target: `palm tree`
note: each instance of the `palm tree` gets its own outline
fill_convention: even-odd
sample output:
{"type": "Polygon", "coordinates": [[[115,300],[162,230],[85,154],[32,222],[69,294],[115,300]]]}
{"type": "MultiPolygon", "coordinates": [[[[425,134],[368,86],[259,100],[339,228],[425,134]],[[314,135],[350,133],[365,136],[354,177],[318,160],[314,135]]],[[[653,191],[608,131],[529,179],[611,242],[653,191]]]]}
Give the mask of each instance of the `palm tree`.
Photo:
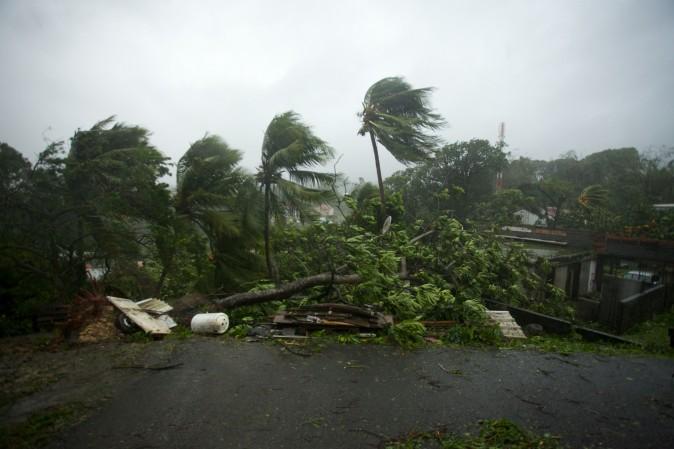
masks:
{"type": "MultiPolygon", "coordinates": [[[[255,188],[253,179],[238,166],[241,158],[241,152],[231,148],[218,136],[208,135],[192,144],[177,164],[177,187],[174,199],[174,206],[178,220],[172,227],[174,232],[184,229],[184,223],[189,222],[207,237],[211,254],[218,268],[216,276],[220,282],[230,286],[253,271],[257,272],[258,261],[254,251],[259,241],[259,194],[255,188]]],[[[173,260],[170,252],[168,260],[173,260]]]]}
{"type": "Polygon", "coordinates": [[[585,187],[577,199],[577,201],[583,208],[587,209],[604,207],[606,205],[608,198],[608,190],[601,185],[596,184],[585,187]]]}
{"type": "Polygon", "coordinates": [[[326,142],[314,135],[310,127],[303,123],[300,116],[291,110],[274,117],[266,129],[262,147],[261,165],[258,170],[257,180],[264,194],[264,233],[266,262],[269,277],[278,283],[278,273],[273,260],[270,238],[272,216],[282,222],[289,216],[295,216],[303,219],[310,214],[310,206],[325,200],[331,192],[324,188],[333,181],[334,174],[311,171],[312,167],[324,164],[333,156],[333,150],[326,142]]]}
{"type": "Polygon", "coordinates": [[[439,142],[438,138],[429,133],[445,125],[441,115],[433,113],[429,105],[429,96],[433,89],[430,87],[415,89],[401,77],[388,77],[380,80],[371,86],[366,93],[363,102],[363,110],[358,114],[361,118],[361,127],[358,132],[359,136],[369,133],[374,154],[379,187],[381,219],[385,216],[385,198],[377,145],[377,141],[381,144],[400,162],[406,165],[424,160],[439,142]]]}
{"type": "Polygon", "coordinates": [[[187,152],[182,156],[177,165],[177,187],[174,202],[177,214],[187,219],[203,231],[205,235],[212,239],[217,235],[236,233],[237,229],[233,212],[233,200],[246,174],[237,166],[241,158],[241,152],[231,148],[218,136],[208,135],[191,145],[187,152]]]}
{"type": "Polygon", "coordinates": [[[94,255],[100,260],[106,259],[137,258],[142,251],[143,242],[147,240],[144,223],[153,223],[161,220],[168,205],[169,193],[167,186],[158,180],[168,173],[168,159],[149,143],[150,131],[138,126],[130,126],[116,121],[113,115],[97,123],[90,130],[78,130],[71,139],[70,149],[65,160],[64,177],[69,205],[67,213],[76,225],[75,253],[83,262],[94,255]]]}

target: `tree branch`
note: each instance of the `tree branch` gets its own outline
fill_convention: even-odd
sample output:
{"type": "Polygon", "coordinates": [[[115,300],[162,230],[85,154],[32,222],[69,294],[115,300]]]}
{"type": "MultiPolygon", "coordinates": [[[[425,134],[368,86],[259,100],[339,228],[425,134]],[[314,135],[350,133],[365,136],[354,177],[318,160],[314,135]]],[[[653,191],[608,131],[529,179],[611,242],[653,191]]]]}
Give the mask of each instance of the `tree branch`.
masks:
{"type": "Polygon", "coordinates": [[[233,308],[289,298],[295,294],[309,288],[321,285],[338,284],[357,284],[362,282],[362,278],[359,274],[338,275],[334,275],[330,272],[326,272],[298,279],[268,290],[257,292],[249,292],[239,293],[223,298],[214,299],[215,303],[225,308],[233,308]]]}

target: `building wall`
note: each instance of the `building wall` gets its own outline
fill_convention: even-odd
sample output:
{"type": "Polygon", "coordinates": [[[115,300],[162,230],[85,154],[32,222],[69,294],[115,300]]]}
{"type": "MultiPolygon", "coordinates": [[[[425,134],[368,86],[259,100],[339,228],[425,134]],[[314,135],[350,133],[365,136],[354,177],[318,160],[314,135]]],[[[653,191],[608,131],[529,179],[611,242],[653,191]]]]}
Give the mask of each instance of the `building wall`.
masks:
{"type": "Polygon", "coordinates": [[[580,277],[579,292],[578,290],[579,295],[586,295],[591,293],[595,291],[596,289],[595,279],[596,275],[596,267],[597,263],[595,259],[586,260],[581,263],[580,277]]]}
{"type": "Polygon", "coordinates": [[[553,284],[557,287],[566,290],[568,271],[568,266],[559,266],[555,268],[554,275],[553,284]]]}

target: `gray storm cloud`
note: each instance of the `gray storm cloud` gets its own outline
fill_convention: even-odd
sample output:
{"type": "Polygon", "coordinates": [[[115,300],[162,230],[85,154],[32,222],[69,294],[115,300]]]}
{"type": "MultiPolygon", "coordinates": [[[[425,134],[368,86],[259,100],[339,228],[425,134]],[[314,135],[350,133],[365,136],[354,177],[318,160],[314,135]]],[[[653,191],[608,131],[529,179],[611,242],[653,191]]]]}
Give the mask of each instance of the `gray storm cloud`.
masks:
{"type": "MultiPolygon", "coordinates": [[[[506,122],[506,138],[513,155],[549,159],[571,149],[584,154],[612,147],[635,146],[640,149],[674,144],[674,4],[670,1],[526,1],[324,2],[271,0],[238,2],[94,1],[69,2],[9,1],[0,2],[0,96],[4,108],[0,118],[0,139],[32,157],[44,147],[44,139],[60,140],[113,114],[125,122],[141,125],[153,131],[153,143],[174,160],[206,132],[221,135],[230,145],[244,151],[243,165],[252,171],[257,166],[264,129],[274,114],[293,108],[343,156],[338,168],[352,178],[375,179],[369,141],[356,135],[358,124],[356,115],[367,87],[384,76],[403,75],[416,87],[436,86],[432,103],[450,125],[440,133],[448,141],[482,138],[496,139],[498,122],[506,122]]],[[[382,161],[385,175],[401,167],[386,153],[382,161]]]]}

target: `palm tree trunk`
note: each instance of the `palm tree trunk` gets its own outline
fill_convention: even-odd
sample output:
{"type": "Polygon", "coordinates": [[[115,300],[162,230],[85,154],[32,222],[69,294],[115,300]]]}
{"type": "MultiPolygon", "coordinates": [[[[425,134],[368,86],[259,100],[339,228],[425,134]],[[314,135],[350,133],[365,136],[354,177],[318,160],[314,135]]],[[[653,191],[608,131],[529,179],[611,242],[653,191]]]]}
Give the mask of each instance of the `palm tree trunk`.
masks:
{"type": "Polygon", "coordinates": [[[278,274],[273,259],[270,238],[271,216],[271,199],[270,197],[271,193],[269,184],[265,184],[264,212],[265,216],[264,227],[265,253],[266,264],[267,266],[268,277],[277,284],[279,283],[278,274]]]}
{"type": "Polygon", "coordinates": [[[374,135],[371,130],[369,133],[371,140],[373,150],[374,154],[378,183],[379,188],[380,204],[380,222],[381,224],[386,217],[385,200],[384,188],[382,177],[378,152],[376,140],[374,135]]]}

